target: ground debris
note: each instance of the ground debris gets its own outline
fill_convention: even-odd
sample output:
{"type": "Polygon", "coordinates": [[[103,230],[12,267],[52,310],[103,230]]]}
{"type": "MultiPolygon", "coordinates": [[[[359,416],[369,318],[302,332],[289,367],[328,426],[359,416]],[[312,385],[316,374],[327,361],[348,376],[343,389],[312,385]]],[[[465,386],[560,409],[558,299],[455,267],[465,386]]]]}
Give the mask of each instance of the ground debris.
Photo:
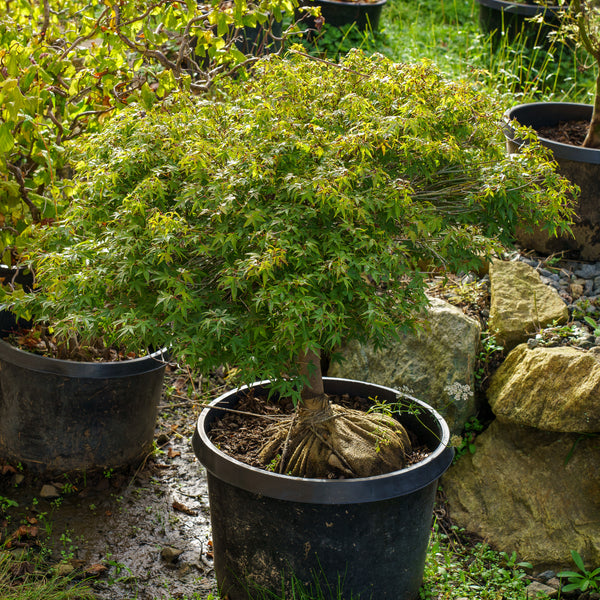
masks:
{"type": "Polygon", "coordinates": [[[172,504],[173,509],[179,512],[181,512],[187,515],[192,516],[196,516],[198,515],[198,511],[190,508],[181,503],[175,500],[172,504]]]}

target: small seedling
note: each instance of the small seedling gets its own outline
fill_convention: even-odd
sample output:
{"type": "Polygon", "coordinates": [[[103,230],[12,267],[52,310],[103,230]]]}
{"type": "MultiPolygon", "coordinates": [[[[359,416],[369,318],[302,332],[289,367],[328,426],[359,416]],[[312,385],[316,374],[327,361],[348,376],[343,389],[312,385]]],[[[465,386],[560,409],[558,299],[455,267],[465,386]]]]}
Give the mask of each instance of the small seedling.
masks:
{"type": "Polygon", "coordinates": [[[499,555],[501,559],[505,562],[507,567],[514,569],[515,568],[532,569],[533,567],[531,563],[522,561],[520,562],[517,561],[517,554],[514,550],[510,555],[505,552],[500,552],[499,555]]]}
{"type": "Polygon", "coordinates": [[[61,490],[63,494],[71,494],[77,491],[77,489],[71,482],[68,482],[64,483],[61,490]]]}
{"type": "Polygon", "coordinates": [[[74,556],[75,548],[72,542],[69,531],[61,534],[59,539],[63,547],[60,552],[61,556],[64,561],[70,561],[74,556]]]}
{"type": "Polygon", "coordinates": [[[130,581],[134,579],[131,569],[125,565],[125,564],[115,560],[111,560],[112,554],[108,552],[106,561],[104,561],[107,566],[113,567],[114,571],[113,576],[109,577],[109,583],[111,584],[130,581]]]}
{"type": "Polygon", "coordinates": [[[495,337],[495,333],[485,330],[481,335],[481,350],[478,356],[477,367],[475,373],[475,377],[479,382],[483,381],[488,373],[488,370],[494,358],[496,358],[504,351],[504,347],[497,342],[495,337]]]}
{"type": "Polygon", "coordinates": [[[600,591],[600,567],[590,571],[586,570],[583,560],[578,552],[571,550],[571,555],[575,564],[581,572],[565,571],[558,573],[558,578],[568,578],[569,583],[561,588],[563,592],[567,592],[578,591],[582,592],[591,591],[600,591]]]}
{"type": "Polygon", "coordinates": [[[273,472],[275,472],[279,463],[281,459],[281,455],[279,453],[270,463],[267,467],[266,470],[273,472]]]}
{"type": "Polygon", "coordinates": [[[600,324],[597,322],[592,318],[588,316],[584,316],[584,321],[591,327],[593,335],[597,337],[600,336],[600,324]]]}
{"type": "Polygon", "coordinates": [[[8,509],[12,507],[17,507],[19,506],[18,502],[15,501],[9,498],[4,496],[0,496],[0,515],[2,514],[8,509]]]}
{"type": "Polygon", "coordinates": [[[464,432],[461,443],[456,447],[455,454],[455,460],[468,453],[474,454],[476,450],[475,441],[476,436],[483,431],[484,426],[475,416],[465,423],[464,432]]]}

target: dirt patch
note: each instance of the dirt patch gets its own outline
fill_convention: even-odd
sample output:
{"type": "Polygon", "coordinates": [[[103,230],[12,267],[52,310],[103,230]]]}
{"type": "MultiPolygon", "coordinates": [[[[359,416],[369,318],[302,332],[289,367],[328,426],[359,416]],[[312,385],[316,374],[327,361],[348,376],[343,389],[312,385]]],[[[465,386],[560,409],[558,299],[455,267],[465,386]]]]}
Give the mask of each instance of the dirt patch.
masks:
{"type": "Polygon", "coordinates": [[[98,599],[135,598],[142,600],[192,597],[196,592],[201,599],[217,592],[213,569],[208,496],[205,472],[193,453],[190,441],[199,409],[177,389],[179,374],[171,368],[165,389],[176,390],[171,400],[163,399],[155,438],[157,449],[138,469],[82,475],[43,477],[19,469],[17,465],[0,466],[0,541],[25,570],[32,564],[66,573],[72,570],[78,579],[87,578],[98,599]]]}

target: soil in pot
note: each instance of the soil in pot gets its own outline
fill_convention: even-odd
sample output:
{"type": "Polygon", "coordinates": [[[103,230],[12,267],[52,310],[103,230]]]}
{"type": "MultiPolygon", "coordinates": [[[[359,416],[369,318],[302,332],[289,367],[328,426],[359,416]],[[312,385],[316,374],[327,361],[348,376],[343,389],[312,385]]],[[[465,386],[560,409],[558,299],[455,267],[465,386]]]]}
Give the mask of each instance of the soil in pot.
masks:
{"type": "Polygon", "coordinates": [[[52,329],[44,325],[18,322],[7,331],[0,332],[0,337],[10,344],[22,350],[50,358],[83,362],[115,362],[134,359],[145,356],[148,352],[133,352],[117,345],[106,345],[103,340],[99,339],[84,342],[79,339],[71,338],[67,340],[62,340],[52,333],[52,329]]]}
{"type": "MultiPolygon", "coordinates": [[[[257,398],[254,394],[250,393],[241,397],[234,412],[228,412],[216,420],[209,433],[210,440],[224,452],[233,458],[251,466],[272,471],[275,463],[265,464],[260,453],[269,434],[269,428],[272,423],[292,415],[295,409],[291,401],[275,401],[264,398],[257,398]]],[[[373,398],[345,395],[330,397],[330,401],[345,408],[366,412],[374,406],[373,398]]],[[[419,440],[412,431],[408,431],[411,443],[410,449],[405,456],[406,466],[414,465],[427,457],[431,450],[425,442],[419,440]]],[[[347,474],[332,466],[328,475],[329,479],[347,478],[347,474]]],[[[281,447],[279,453],[284,452],[281,447]]]]}
{"type": "Polygon", "coordinates": [[[555,126],[542,126],[537,129],[538,134],[543,137],[552,141],[575,146],[582,146],[586,136],[589,125],[589,121],[583,120],[578,120],[574,121],[561,121],[555,126]]]}

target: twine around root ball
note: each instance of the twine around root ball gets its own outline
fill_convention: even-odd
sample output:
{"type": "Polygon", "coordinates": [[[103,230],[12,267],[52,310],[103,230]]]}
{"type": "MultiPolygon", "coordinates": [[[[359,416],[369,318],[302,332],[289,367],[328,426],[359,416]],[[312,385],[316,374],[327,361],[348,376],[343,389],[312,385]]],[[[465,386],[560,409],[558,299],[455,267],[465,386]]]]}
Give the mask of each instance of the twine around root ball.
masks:
{"type": "Polygon", "coordinates": [[[411,447],[407,432],[401,424],[390,416],[377,413],[366,413],[332,404],[317,411],[301,409],[287,420],[273,425],[268,430],[270,438],[260,454],[261,461],[277,472],[294,476],[314,478],[350,478],[374,476],[404,468],[407,454],[411,447]]]}

